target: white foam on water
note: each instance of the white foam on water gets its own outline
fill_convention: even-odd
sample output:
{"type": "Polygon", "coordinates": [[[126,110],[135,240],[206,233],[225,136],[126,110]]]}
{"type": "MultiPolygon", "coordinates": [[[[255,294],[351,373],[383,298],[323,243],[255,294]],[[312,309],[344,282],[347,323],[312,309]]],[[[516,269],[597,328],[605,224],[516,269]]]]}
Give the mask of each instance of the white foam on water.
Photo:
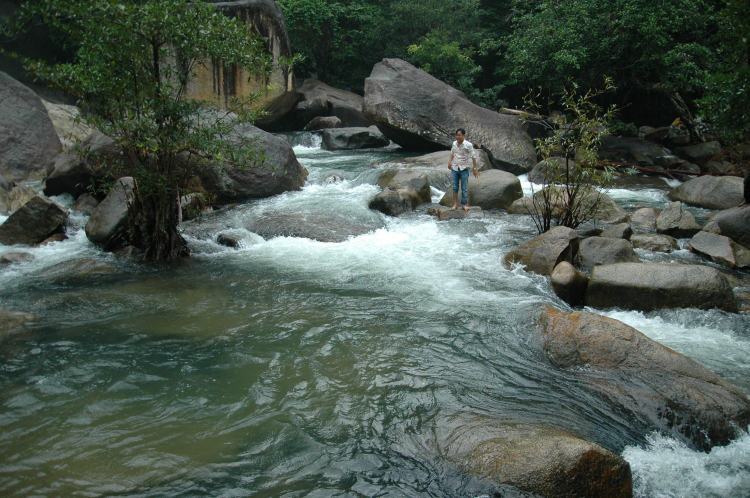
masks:
{"type": "Polygon", "coordinates": [[[656,434],[648,435],[646,447],[627,446],[621,455],[629,462],[633,475],[633,498],[729,498],[750,496],[750,436],[745,435],[724,447],[715,447],[708,453],[693,450],[677,440],[656,434]]]}

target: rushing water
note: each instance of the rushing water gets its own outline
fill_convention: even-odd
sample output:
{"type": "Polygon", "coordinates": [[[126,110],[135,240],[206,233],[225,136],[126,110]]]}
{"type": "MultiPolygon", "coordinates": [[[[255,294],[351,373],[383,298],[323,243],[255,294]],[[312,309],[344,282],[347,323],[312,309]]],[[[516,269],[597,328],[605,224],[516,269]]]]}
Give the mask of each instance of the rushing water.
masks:
{"type": "MultiPolygon", "coordinates": [[[[193,258],[167,267],[136,264],[101,252],[85,239],[85,216],[71,216],[68,240],[35,249],[0,246],[0,254],[26,250],[35,260],[0,268],[0,307],[32,313],[40,320],[0,343],[0,488],[3,496],[62,496],[475,497],[493,494],[492,486],[464,475],[426,450],[423,441],[430,428],[452,413],[476,414],[504,421],[547,424],[600,444],[626,457],[633,469],[637,497],[750,496],[750,436],[704,455],[645,427],[578,382],[576,374],[551,368],[540,351],[534,319],[543,306],[571,309],[555,296],[545,278],[502,266],[503,254],[535,234],[529,219],[498,212],[484,219],[438,222],[420,212],[393,219],[368,210],[367,203],[377,192],[378,164],[405,155],[392,148],[378,151],[330,152],[321,150],[309,134],[295,150],[311,174],[304,190],[221,210],[184,226],[193,258]],[[338,226],[368,225],[374,230],[337,243],[294,237],[262,238],[246,229],[253,220],[279,215],[338,226]],[[243,240],[239,250],[218,245],[217,234],[229,230],[243,240]]],[[[750,394],[750,317],[715,311],[680,310],[649,313],[593,310],[626,322],[656,340],[699,361],[750,394]]],[[[666,189],[614,190],[611,195],[626,207],[667,205],[666,189]]],[[[648,261],[696,261],[696,257],[683,250],[665,256],[638,254],[648,261]]],[[[448,185],[442,174],[432,174],[436,200],[448,185]]]]}

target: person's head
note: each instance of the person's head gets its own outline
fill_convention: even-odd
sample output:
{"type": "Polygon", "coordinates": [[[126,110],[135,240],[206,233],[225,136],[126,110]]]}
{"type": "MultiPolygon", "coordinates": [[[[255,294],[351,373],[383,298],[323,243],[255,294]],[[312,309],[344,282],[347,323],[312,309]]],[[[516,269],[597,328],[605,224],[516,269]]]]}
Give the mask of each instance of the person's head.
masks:
{"type": "Polygon", "coordinates": [[[457,128],[455,135],[456,139],[459,143],[463,142],[466,133],[464,129],[463,128],[459,128],[458,130],[457,128]]]}

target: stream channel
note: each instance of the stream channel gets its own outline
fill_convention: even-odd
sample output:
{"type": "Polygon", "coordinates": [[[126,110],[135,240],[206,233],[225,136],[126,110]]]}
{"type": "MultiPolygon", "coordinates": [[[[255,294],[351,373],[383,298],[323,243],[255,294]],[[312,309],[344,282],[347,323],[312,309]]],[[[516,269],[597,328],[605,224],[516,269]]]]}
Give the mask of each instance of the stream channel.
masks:
{"type": "MultiPolygon", "coordinates": [[[[635,497],[750,497],[750,436],[703,454],[648,427],[579,382],[577,374],[552,367],[538,346],[537,316],[545,305],[571,311],[553,292],[546,278],[502,265],[503,255],[537,234],[529,218],[498,211],[485,218],[439,222],[420,211],[392,219],[368,209],[383,162],[408,156],[396,148],[342,152],[323,151],[315,134],[295,134],[295,152],[311,174],[303,190],[227,208],[182,225],[193,257],[170,266],[153,266],[120,259],[93,246],[84,235],[85,216],[71,213],[67,240],[39,248],[0,247],[0,254],[21,251],[32,253],[34,261],[0,267],[0,307],[35,314],[39,321],[0,343],[0,495],[10,497],[30,496],[491,497],[495,488],[456,469],[425,448],[429,432],[446,417],[462,412],[501,421],[546,424],[599,444],[623,456],[632,465],[635,497]],[[365,226],[369,231],[336,243],[286,236],[264,239],[245,228],[263,218],[310,221],[340,231],[365,226]],[[243,241],[238,249],[217,245],[217,233],[228,229],[243,241]],[[95,270],[77,274],[75,268],[83,261],[95,270]]],[[[653,312],[590,310],[626,322],[653,339],[692,358],[750,394],[750,316],[688,309],[653,312]]],[[[637,205],[665,207],[668,189],[648,188],[639,190],[613,190],[609,194],[630,213],[637,205]]],[[[645,262],[698,262],[687,249],[664,254],[635,250],[645,262]]],[[[434,200],[448,187],[446,176],[432,174],[434,200]]],[[[54,199],[69,208],[74,199],[63,196],[54,199]]]]}

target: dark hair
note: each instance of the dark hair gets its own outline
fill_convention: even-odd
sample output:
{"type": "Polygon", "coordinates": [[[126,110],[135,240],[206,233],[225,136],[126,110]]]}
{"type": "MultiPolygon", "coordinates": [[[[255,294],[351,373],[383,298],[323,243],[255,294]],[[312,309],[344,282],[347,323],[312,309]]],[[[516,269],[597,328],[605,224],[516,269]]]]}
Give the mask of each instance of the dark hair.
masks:
{"type": "Polygon", "coordinates": [[[464,129],[462,128],[460,128],[456,130],[456,133],[461,132],[462,135],[466,135],[466,133],[464,129]]]}

